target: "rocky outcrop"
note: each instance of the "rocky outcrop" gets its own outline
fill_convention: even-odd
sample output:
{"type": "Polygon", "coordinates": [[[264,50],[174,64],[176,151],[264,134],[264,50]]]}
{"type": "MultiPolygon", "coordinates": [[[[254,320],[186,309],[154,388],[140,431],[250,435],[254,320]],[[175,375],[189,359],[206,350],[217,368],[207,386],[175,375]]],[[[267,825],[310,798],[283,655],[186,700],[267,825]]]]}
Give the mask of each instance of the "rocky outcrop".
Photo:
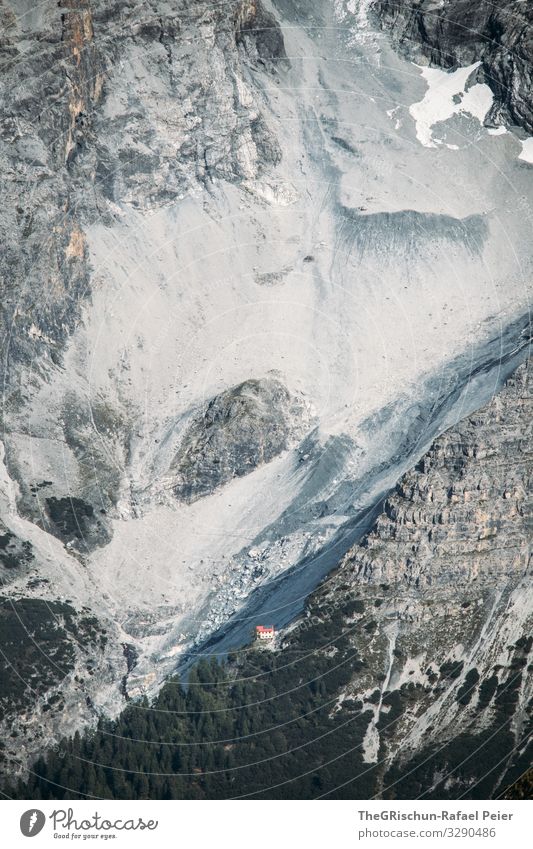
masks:
{"type": "Polygon", "coordinates": [[[495,94],[495,103],[486,120],[496,126],[502,123],[513,124],[533,134],[533,10],[530,4],[516,0],[494,3],[489,0],[396,0],[375,0],[372,8],[382,27],[390,32],[394,41],[404,53],[422,64],[428,63],[449,69],[481,62],[483,79],[495,94]]]}
{"type": "MultiPolygon", "coordinates": [[[[0,163],[3,175],[0,232],[3,249],[0,264],[0,337],[2,341],[2,422],[0,506],[0,584],[8,590],[22,621],[21,652],[31,651],[32,640],[53,656],[66,644],[69,662],[60,681],[52,675],[53,665],[45,662],[37,691],[32,682],[37,670],[21,665],[23,700],[4,705],[4,723],[18,722],[11,749],[25,760],[63,725],[81,726],[97,717],[87,689],[100,709],[115,710],[122,704],[121,679],[128,670],[118,635],[109,619],[101,581],[95,587],[86,569],[89,559],[112,540],[113,519],[133,512],[128,468],[140,421],[136,385],[124,391],[116,377],[129,368],[125,357],[117,368],[105,368],[105,390],[95,389],[87,367],[87,341],[66,360],[72,339],[83,335],[96,294],[111,287],[106,268],[91,252],[89,232],[98,226],[110,231],[130,213],[149,216],[192,196],[210,196],[216,186],[241,186],[266,175],[281,160],[281,149],[266,117],[265,98],[251,82],[256,70],[272,81],[288,65],[280,25],[261,2],[160,2],[153,4],[91,0],[46,0],[33,10],[16,0],[1,3],[0,57],[4,76],[0,130],[0,163]],[[77,646],[76,623],[96,614],[96,630],[108,634],[105,641],[77,646]],[[46,620],[46,605],[61,611],[69,598],[67,630],[46,620]],[[25,628],[24,610],[45,623],[25,628]]],[[[286,446],[289,410],[281,409],[285,390],[267,382],[254,390],[251,380],[248,394],[235,390],[235,403],[243,402],[239,422],[232,421],[229,398],[223,437],[213,438],[220,424],[212,421],[205,446],[200,430],[207,421],[191,426],[189,468],[182,452],[176,459],[177,489],[190,500],[269,459],[286,446]],[[227,463],[216,464],[213,444],[226,452],[227,463]],[[271,433],[259,433],[263,423],[271,433]]],[[[2,650],[13,660],[8,626],[2,632],[2,650]]],[[[224,394],[210,408],[224,418],[224,394]]],[[[174,274],[177,258],[173,256],[169,274],[174,274]]]]}
{"type": "Polygon", "coordinates": [[[21,540],[14,534],[0,521],[0,586],[5,583],[8,584],[12,579],[14,573],[19,575],[21,571],[25,571],[33,560],[32,547],[30,542],[21,540]]]}
{"type": "Polygon", "coordinates": [[[532,395],[532,361],[522,365],[490,404],[439,437],[415,468],[402,478],[371,533],[347,554],[340,566],[311,598],[306,615],[286,638],[286,647],[294,649],[312,627],[330,621],[331,641],[324,650],[332,652],[335,644],[344,648],[334,654],[337,665],[357,657],[351,684],[339,693],[340,717],[367,711],[367,722],[353,743],[369,765],[372,792],[387,798],[487,798],[504,790],[530,764],[533,721],[533,682],[530,674],[533,660],[533,601],[531,597],[531,502],[530,498],[532,395]]]}
{"type": "Polygon", "coordinates": [[[4,283],[1,309],[3,356],[10,373],[31,362],[38,371],[61,358],[62,344],[76,325],[82,303],[91,293],[85,230],[89,223],[114,215],[113,203],[128,202],[136,207],[153,208],[185,195],[193,186],[219,177],[236,183],[251,177],[280,160],[280,149],[246,83],[241,65],[241,51],[252,52],[272,73],[285,52],[280,26],[259,2],[235,2],[222,6],[199,2],[159,3],[156,11],[132,2],[47,1],[32,14],[15,2],[3,3],[4,33],[0,47],[4,71],[0,156],[4,181],[0,228],[4,250],[0,270],[4,283]],[[193,62],[197,72],[190,77],[182,70],[193,62]],[[39,50],[31,49],[32,38],[39,42],[39,50]]]}
{"type": "Polygon", "coordinates": [[[237,7],[235,21],[237,43],[244,45],[251,55],[252,60],[256,60],[262,63],[267,67],[273,63],[282,62],[286,65],[288,63],[283,36],[279,24],[274,15],[267,11],[260,0],[241,0],[237,7]]]}
{"type": "Polygon", "coordinates": [[[110,670],[108,654],[108,632],[89,609],[77,611],[68,603],[34,598],[17,598],[1,596],[0,601],[0,624],[2,693],[0,699],[0,723],[4,731],[0,748],[1,772],[17,771],[27,758],[55,742],[54,729],[59,726],[68,727],[73,731],[99,715],[92,699],[95,678],[108,678],[110,670]]]}
{"type": "Polygon", "coordinates": [[[272,379],[250,380],[213,398],[202,415],[194,420],[185,433],[179,450],[170,467],[170,473],[175,478],[174,491],[177,497],[189,502],[206,495],[233,478],[246,475],[263,463],[267,463],[295,442],[295,435],[301,434],[306,422],[305,409],[302,403],[292,398],[285,387],[278,380],[272,379]]]}
{"type": "MultiPolygon", "coordinates": [[[[437,439],[414,471],[404,476],[376,528],[308,599],[305,614],[265,644],[256,641],[243,652],[230,652],[222,667],[212,657],[189,670],[187,701],[176,677],[166,685],[152,705],[125,711],[118,724],[105,723],[98,733],[60,743],[59,752],[37,762],[28,785],[6,789],[17,798],[59,798],[100,794],[105,798],[236,798],[453,799],[524,798],[530,795],[533,716],[533,608],[527,552],[520,567],[500,554],[528,535],[529,521],[522,495],[519,509],[510,517],[499,501],[500,488],[506,502],[510,483],[527,483],[531,393],[529,363],[519,369],[496,399],[437,439]],[[457,517],[442,514],[433,562],[422,560],[416,577],[433,574],[434,581],[412,580],[412,572],[405,569],[405,554],[413,549],[412,510],[427,517],[428,493],[437,518],[437,505],[468,503],[471,486],[481,475],[488,500],[485,511],[499,537],[490,536],[484,563],[477,575],[460,565],[470,554],[460,547],[455,554],[459,565],[448,580],[440,571],[450,567],[437,553],[447,536],[454,547],[458,538],[457,517]],[[363,573],[355,568],[369,543],[381,535],[386,545],[393,538],[397,571],[363,573]],[[79,758],[95,763],[96,773],[87,777],[79,770],[79,758]],[[193,735],[201,745],[201,753],[187,760],[193,735]],[[399,500],[407,491],[410,505],[404,509],[399,500]],[[154,760],[151,743],[163,750],[154,760]],[[186,751],[179,759],[168,748],[186,751]],[[194,717],[185,729],[183,716],[194,717]],[[193,722],[199,712],[203,725],[193,722]]],[[[123,646],[129,669],[135,674],[137,656],[130,646],[123,646]]],[[[466,534],[475,538],[472,519],[467,510],[460,519],[466,534]]],[[[244,616],[249,639],[254,618],[244,616]]]]}
{"type": "Polygon", "coordinates": [[[78,162],[94,138],[93,117],[101,102],[105,67],[94,38],[93,13],[94,5],[82,0],[67,3],[44,3],[38,12],[21,11],[16,3],[3,3],[4,17],[8,20],[0,42],[5,84],[2,97],[2,119],[0,133],[0,159],[4,176],[0,220],[0,232],[4,248],[0,265],[2,292],[0,311],[3,368],[7,378],[7,407],[20,402],[25,388],[13,386],[10,378],[19,373],[21,365],[30,365],[37,375],[59,359],[61,346],[74,328],[79,314],[73,306],[87,294],[88,278],[87,252],[82,220],[83,214],[76,191],[78,162]],[[36,25],[41,31],[40,48],[37,52],[27,48],[36,25]]]}
{"type": "Polygon", "coordinates": [[[438,438],[416,468],[403,477],[394,494],[387,499],[384,512],[362,546],[349,553],[342,567],[361,580],[421,588],[456,587],[521,577],[529,566],[529,543],[533,522],[530,481],[533,458],[531,434],[533,415],[533,396],[531,390],[531,366],[523,365],[507,383],[504,391],[493,399],[490,406],[472,416],[438,438]]]}

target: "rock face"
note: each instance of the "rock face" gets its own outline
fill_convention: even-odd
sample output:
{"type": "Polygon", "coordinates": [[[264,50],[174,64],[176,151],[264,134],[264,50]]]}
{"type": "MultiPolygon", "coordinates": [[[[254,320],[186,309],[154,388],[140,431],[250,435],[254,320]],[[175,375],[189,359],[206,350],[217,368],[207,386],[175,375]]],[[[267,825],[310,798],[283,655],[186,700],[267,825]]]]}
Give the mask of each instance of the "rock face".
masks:
{"type": "Polygon", "coordinates": [[[339,694],[339,705],[358,705],[371,717],[355,744],[362,749],[366,763],[375,765],[368,776],[374,791],[386,798],[454,798],[460,797],[487,798],[503,789],[530,764],[533,721],[533,601],[531,593],[531,476],[532,361],[520,368],[490,404],[437,439],[415,469],[402,478],[371,533],[347,554],[339,568],[311,598],[307,615],[286,639],[292,649],[299,643],[298,628],[306,629],[332,618],[338,627],[338,639],[348,643],[335,661],[357,657],[352,683],[339,694]]]}
{"type": "Polygon", "coordinates": [[[521,366],[500,395],[496,395],[489,406],[461,423],[457,430],[450,430],[437,439],[415,469],[403,477],[394,494],[387,499],[384,512],[363,545],[347,556],[344,566],[361,580],[424,590],[459,587],[520,577],[528,567],[530,538],[533,525],[531,494],[533,395],[531,388],[531,367],[521,366]]]}
{"type": "Polygon", "coordinates": [[[266,10],[261,0],[242,0],[236,5],[235,18],[235,28],[237,43],[242,43],[251,55],[252,61],[259,61],[267,67],[278,62],[288,63],[283,36],[278,22],[274,14],[266,10]]]}
{"type": "Polygon", "coordinates": [[[25,571],[33,559],[31,542],[26,541],[22,541],[4,525],[0,522],[0,584],[9,584],[14,574],[25,571]]]}
{"type": "Polygon", "coordinates": [[[50,0],[31,13],[15,2],[3,4],[5,35],[1,46],[6,78],[0,156],[5,186],[0,222],[2,243],[0,333],[3,341],[4,409],[8,431],[24,432],[23,440],[37,429],[48,442],[48,463],[61,464],[51,445],[57,438],[66,444],[66,480],[49,480],[46,502],[32,491],[43,484],[25,468],[25,450],[8,439],[6,461],[22,488],[18,502],[23,513],[55,535],[86,552],[109,541],[109,525],[103,517],[116,506],[121,486],[119,468],[126,464],[134,425],[122,399],[106,397],[89,401],[71,378],[54,396],[55,409],[48,424],[44,414],[29,427],[14,421],[41,381],[49,381],[62,361],[65,345],[76,326],[98,278],[88,252],[86,230],[98,221],[111,225],[121,204],[154,211],[217,179],[237,183],[257,177],[281,159],[279,146],[241,76],[241,58],[273,75],[286,54],[279,24],[260,2],[235,2],[224,9],[201,3],[160,3],[158,11],[148,14],[134,3],[54,2],[50,0]],[[74,496],[59,522],[57,505],[74,496]],[[93,423],[102,433],[102,440],[93,440],[93,423]],[[31,38],[38,37],[39,51],[34,51],[31,38]],[[181,72],[194,64],[194,76],[181,72]]]}
{"type": "Polygon", "coordinates": [[[4,728],[10,727],[2,745],[2,764],[4,771],[31,753],[50,745],[53,740],[49,730],[61,715],[73,732],[94,708],[90,695],[92,678],[106,673],[106,653],[107,633],[89,609],[77,611],[68,603],[38,599],[17,599],[1,598],[0,615],[2,693],[0,699],[0,721],[4,728]]]}
{"type": "MultiPolygon", "coordinates": [[[[530,793],[533,716],[533,605],[528,541],[532,532],[524,492],[531,469],[531,363],[524,364],[492,402],[439,437],[422,458],[417,469],[404,475],[371,534],[351,551],[307,601],[306,613],[265,643],[255,640],[241,652],[231,651],[221,666],[212,655],[192,667],[186,694],[175,678],[165,685],[152,705],[132,705],[116,724],[105,722],[97,733],[61,742],[60,751],[38,761],[27,785],[5,788],[17,798],[71,798],[100,795],[104,798],[238,798],[453,799],[524,798],[530,793]],[[90,774],[80,771],[79,759],[95,764],[90,774]],[[470,509],[483,501],[482,520],[470,509]]],[[[138,661],[130,646],[124,647],[130,668],[138,661]]],[[[246,617],[249,640],[253,638],[252,617],[246,617]]]]}
{"type": "Polygon", "coordinates": [[[402,0],[375,0],[372,7],[381,25],[390,32],[395,43],[408,55],[422,64],[430,63],[447,69],[481,62],[483,79],[493,91],[496,99],[487,121],[497,126],[503,123],[515,125],[533,134],[533,9],[530,4],[515,0],[493,3],[488,0],[402,0]]]}
{"type": "MultiPolygon", "coordinates": [[[[123,703],[122,677],[134,666],[123,658],[121,630],[105,599],[101,578],[93,579],[86,567],[92,556],[112,541],[114,520],[133,513],[145,489],[153,485],[159,471],[138,483],[127,470],[139,441],[138,385],[132,387],[127,356],[104,367],[106,388],[93,385],[86,366],[96,348],[86,338],[68,354],[70,343],[92,312],[94,295],[106,287],[106,261],[92,253],[87,233],[100,225],[109,234],[127,210],[149,216],[190,196],[215,193],[217,183],[239,186],[262,179],[281,159],[280,145],[265,119],[264,97],[252,95],[251,76],[256,70],[270,80],[289,65],[278,20],[261,2],[236,1],[223,6],[200,2],[158,2],[155,7],[137,3],[48,0],[35,9],[15,0],[2,4],[0,53],[4,72],[0,134],[0,160],[3,174],[0,234],[2,240],[0,318],[3,384],[0,507],[0,580],[12,604],[3,595],[3,655],[13,661],[15,646],[20,647],[20,689],[10,679],[1,721],[15,728],[10,753],[18,764],[52,740],[58,728],[94,722],[102,707],[111,712],[123,703]],[[64,674],[56,679],[53,660],[40,670],[22,660],[37,643],[46,655],[64,655],[64,674]],[[107,635],[81,648],[86,636],[83,623],[96,613],[95,633],[107,635]],[[14,644],[9,636],[12,620],[21,624],[14,644]]],[[[277,456],[294,437],[293,407],[283,386],[268,379],[252,380],[214,398],[201,421],[194,422],[174,458],[175,493],[189,502],[277,456]]],[[[171,434],[181,414],[197,410],[199,397],[192,398],[164,424],[171,434]]],[[[147,632],[136,616],[127,635],[147,632]]],[[[100,350],[122,334],[104,332],[100,350]]],[[[181,598],[166,607],[165,616],[184,604],[181,598]]],[[[162,434],[151,435],[145,444],[155,446],[162,434]]],[[[141,238],[136,241],[146,255],[151,253],[141,238]]],[[[134,343],[140,350],[151,331],[134,343]]],[[[163,470],[168,479],[170,459],[163,470]]]]}
{"type": "Polygon", "coordinates": [[[305,418],[302,404],[298,405],[279,381],[274,379],[248,381],[212,399],[203,414],[190,425],[183,437],[179,451],[168,470],[176,476],[175,491],[177,496],[189,502],[206,495],[233,478],[247,474],[260,465],[268,462],[295,443],[295,436],[305,430],[305,418]]]}

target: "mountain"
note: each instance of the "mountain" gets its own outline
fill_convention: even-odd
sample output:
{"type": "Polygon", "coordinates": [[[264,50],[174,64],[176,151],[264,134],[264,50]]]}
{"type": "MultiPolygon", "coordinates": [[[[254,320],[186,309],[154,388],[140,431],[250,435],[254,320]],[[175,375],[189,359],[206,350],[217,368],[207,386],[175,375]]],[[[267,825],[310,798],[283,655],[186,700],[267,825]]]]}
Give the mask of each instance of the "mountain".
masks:
{"type": "Polygon", "coordinates": [[[172,679],[153,703],[133,704],[116,723],[104,723],[95,735],[61,742],[58,753],[38,762],[29,781],[14,792],[28,798],[63,798],[87,794],[115,798],[293,798],[480,799],[528,795],[527,778],[516,780],[531,765],[533,716],[533,602],[531,584],[532,367],[530,362],[521,366],[489,404],[437,438],[415,468],[402,477],[373,528],[307,600],[305,612],[277,636],[275,645],[256,643],[224,663],[203,661],[191,670],[186,691],[172,679]]]}
{"type": "MultiPolygon", "coordinates": [[[[4,771],[24,773],[37,756],[64,737],[121,713],[131,699],[153,697],[166,679],[208,645],[239,646],[250,639],[246,611],[268,611],[275,586],[277,627],[285,627],[301,613],[304,600],[363,536],[386,495],[443,432],[486,403],[528,356],[533,191],[528,140],[529,80],[525,62],[517,62],[512,79],[490,72],[513,43],[521,56],[529,41],[509,17],[478,3],[479,34],[445,63],[434,39],[453,41],[454,33],[432,34],[421,22],[430,11],[340,0],[151,1],[46,0],[35,7],[21,0],[4,0],[0,7],[2,73],[0,159],[2,167],[0,321],[3,385],[0,498],[1,658],[5,685],[0,704],[5,743],[4,771]],[[417,67],[396,47],[417,31],[417,67]],[[484,43],[489,28],[499,29],[498,50],[484,43]]],[[[416,562],[404,567],[425,582],[428,555],[421,539],[416,562]]],[[[376,557],[376,568],[388,574],[389,560],[376,557]]]]}

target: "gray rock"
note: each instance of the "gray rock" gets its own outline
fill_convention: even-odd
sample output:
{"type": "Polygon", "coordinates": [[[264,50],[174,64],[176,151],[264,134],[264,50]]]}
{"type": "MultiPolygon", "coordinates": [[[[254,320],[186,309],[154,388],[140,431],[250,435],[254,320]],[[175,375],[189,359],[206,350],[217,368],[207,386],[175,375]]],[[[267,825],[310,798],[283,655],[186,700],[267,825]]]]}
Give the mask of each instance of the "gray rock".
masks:
{"type": "Polygon", "coordinates": [[[371,779],[377,782],[372,793],[410,799],[421,792],[435,798],[492,798],[507,774],[530,762],[526,741],[530,727],[533,683],[528,673],[533,659],[530,539],[533,524],[530,498],[532,397],[532,361],[522,365],[490,404],[439,437],[413,470],[404,475],[373,529],[363,541],[350,550],[337,569],[309,598],[306,613],[289,631],[282,646],[294,651],[302,644],[309,650],[308,630],[326,623],[328,636],[339,649],[335,663],[353,663],[351,683],[339,693],[338,709],[349,700],[363,701],[367,726],[360,744],[367,762],[377,764],[371,779]],[[499,770],[485,766],[492,756],[499,770]]]}
{"type": "Polygon", "coordinates": [[[399,584],[409,588],[447,587],[454,593],[459,585],[493,583],[499,579],[518,578],[529,568],[528,542],[532,527],[532,508],[530,496],[531,452],[531,427],[533,408],[531,389],[531,362],[522,365],[488,406],[437,439],[415,469],[405,475],[389,498],[375,528],[363,543],[347,555],[344,566],[361,580],[377,583],[399,584]]]}
{"type": "Polygon", "coordinates": [[[243,44],[250,54],[269,67],[272,63],[283,62],[286,66],[289,64],[285,50],[284,40],[279,24],[274,16],[266,10],[261,0],[241,0],[237,7],[235,25],[237,43],[243,44]]]}
{"type": "Polygon", "coordinates": [[[495,96],[495,104],[486,121],[494,124],[509,123],[533,134],[533,6],[517,0],[494,3],[489,0],[444,0],[438,3],[432,0],[376,0],[372,8],[382,27],[390,32],[393,40],[401,50],[417,61],[449,69],[482,61],[482,80],[489,85],[495,96]]]}
{"type": "Polygon", "coordinates": [[[14,576],[18,577],[21,572],[27,571],[33,560],[32,544],[26,540],[22,540],[12,532],[0,520],[0,586],[10,583],[14,576]]]}
{"type": "Polygon", "coordinates": [[[179,450],[169,470],[176,478],[174,491],[178,497],[190,502],[210,493],[215,489],[233,478],[247,474],[260,465],[268,462],[288,448],[295,431],[302,425],[304,409],[301,403],[291,398],[287,390],[277,379],[246,380],[238,386],[222,393],[211,400],[202,415],[193,422],[185,434],[179,450]]]}

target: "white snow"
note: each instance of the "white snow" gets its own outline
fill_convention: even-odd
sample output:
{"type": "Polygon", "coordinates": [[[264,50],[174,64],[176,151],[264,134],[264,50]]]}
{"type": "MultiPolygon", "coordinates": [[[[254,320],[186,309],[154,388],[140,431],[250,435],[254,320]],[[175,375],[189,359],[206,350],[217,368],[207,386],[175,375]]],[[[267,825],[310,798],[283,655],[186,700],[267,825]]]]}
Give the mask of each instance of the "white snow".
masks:
{"type": "Polygon", "coordinates": [[[471,87],[465,92],[461,102],[459,111],[470,114],[481,123],[484,121],[489,111],[493,104],[493,94],[490,88],[487,84],[477,83],[471,87]]]}
{"type": "Polygon", "coordinates": [[[418,66],[428,86],[426,93],[421,101],[411,105],[409,111],[415,122],[417,139],[426,147],[436,147],[443,142],[434,136],[433,129],[436,124],[446,121],[456,114],[468,114],[482,122],[493,104],[493,95],[488,85],[479,83],[467,88],[468,81],[482,63],[478,62],[469,66],[460,68],[453,72],[449,72],[438,69],[418,66]]]}
{"type": "Polygon", "coordinates": [[[522,142],[522,150],[518,158],[530,164],[533,164],[533,137],[531,137],[522,142]]]}

